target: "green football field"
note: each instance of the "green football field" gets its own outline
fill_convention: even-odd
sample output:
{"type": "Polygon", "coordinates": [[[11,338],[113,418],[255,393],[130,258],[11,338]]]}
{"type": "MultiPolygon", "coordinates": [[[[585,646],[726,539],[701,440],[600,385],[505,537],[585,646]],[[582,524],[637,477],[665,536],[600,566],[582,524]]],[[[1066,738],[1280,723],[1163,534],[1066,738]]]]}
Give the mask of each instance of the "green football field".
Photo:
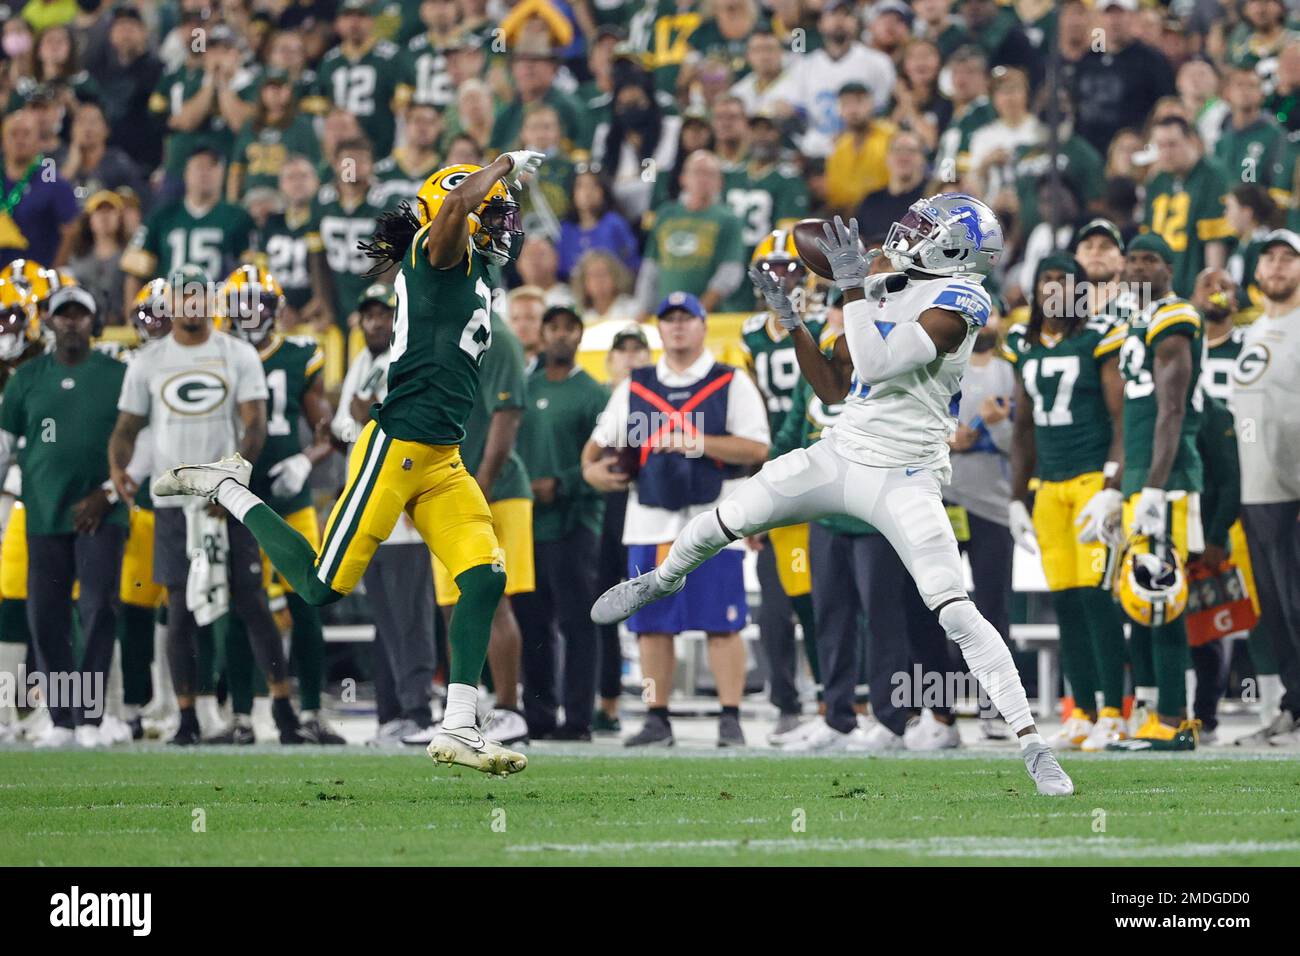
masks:
{"type": "Polygon", "coordinates": [[[1064,761],[1079,791],[1072,799],[1037,797],[1014,752],[968,753],[946,758],[802,758],[704,752],[668,756],[592,755],[534,748],[527,772],[507,780],[436,768],[420,754],[379,755],[356,748],[335,751],[209,750],[178,752],[160,748],[119,752],[0,752],[0,865],[249,865],[488,864],[492,865],[877,864],[1295,865],[1300,862],[1300,760],[1209,752],[1183,757],[1075,756],[1064,761]]]}

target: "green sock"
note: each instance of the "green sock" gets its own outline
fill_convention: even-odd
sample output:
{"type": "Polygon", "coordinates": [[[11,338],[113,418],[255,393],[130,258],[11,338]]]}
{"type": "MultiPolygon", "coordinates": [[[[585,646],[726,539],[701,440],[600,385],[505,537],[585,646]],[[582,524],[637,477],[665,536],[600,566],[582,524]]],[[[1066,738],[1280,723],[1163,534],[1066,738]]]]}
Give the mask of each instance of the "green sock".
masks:
{"type": "Polygon", "coordinates": [[[820,669],[817,653],[815,636],[816,632],[813,605],[811,594],[789,598],[802,628],[805,654],[815,683],[821,684],[820,669]]]}
{"type": "Polygon", "coordinates": [[[266,504],[256,504],[243,518],[244,525],[251,531],[277,571],[306,603],[315,606],[332,603],[342,598],[343,594],[334,590],[317,577],[316,552],[309,541],[289,525],[266,504]]]}
{"type": "Polygon", "coordinates": [[[1088,633],[1098,686],[1103,698],[1103,707],[1122,709],[1124,693],[1124,673],[1126,658],[1122,612],[1109,591],[1102,588],[1080,588],[1080,599],[1088,627],[1088,633]]]}
{"type": "MultiPolygon", "coordinates": [[[[1062,669],[1071,690],[1077,708],[1090,712],[1096,710],[1097,677],[1081,593],[1085,589],[1073,588],[1054,592],[1051,596],[1057,619],[1062,669]]],[[[1050,693],[1054,696],[1055,689],[1040,689],[1040,693],[1050,693]]]]}
{"type": "Polygon", "coordinates": [[[1152,636],[1150,628],[1136,623],[1130,623],[1130,661],[1134,688],[1151,687],[1156,685],[1155,669],[1152,654],[1152,636]]]}
{"type": "Polygon", "coordinates": [[[244,624],[235,614],[227,614],[224,619],[226,671],[227,683],[233,714],[251,715],[254,692],[253,687],[255,667],[253,654],[244,624]]]}
{"type": "Polygon", "coordinates": [[[505,575],[490,565],[479,565],[462,572],[455,580],[461,594],[451,616],[449,639],[451,661],[449,682],[477,686],[484,669],[494,614],[505,589],[505,575]]]}
{"type": "Polygon", "coordinates": [[[302,710],[316,711],[320,709],[325,645],[322,626],[318,610],[304,601],[295,593],[286,593],[286,600],[293,622],[291,637],[291,652],[296,661],[299,686],[300,706],[302,710]]]}
{"type": "Polygon", "coordinates": [[[1184,618],[1180,617],[1173,622],[1151,629],[1152,658],[1155,672],[1155,685],[1158,690],[1157,712],[1162,715],[1182,718],[1186,716],[1186,673],[1190,659],[1184,618]]]}
{"type": "Polygon", "coordinates": [[[22,599],[6,599],[0,600],[0,641],[30,646],[30,639],[26,611],[26,601],[22,599]]]}
{"type": "Polygon", "coordinates": [[[143,706],[149,702],[153,694],[151,669],[154,653],[155,609],[122,603],[118,617],[118,635],[121,651],[121,663],[123,687],[123,702],[128,705],[143,706]]]}

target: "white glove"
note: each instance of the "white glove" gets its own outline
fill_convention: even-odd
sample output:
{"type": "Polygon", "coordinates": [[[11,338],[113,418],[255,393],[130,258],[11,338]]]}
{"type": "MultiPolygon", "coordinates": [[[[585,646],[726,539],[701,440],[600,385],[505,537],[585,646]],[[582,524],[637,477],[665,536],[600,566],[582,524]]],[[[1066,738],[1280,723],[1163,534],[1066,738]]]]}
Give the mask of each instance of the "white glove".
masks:
{"type": "Polygon", "coordinates": [[[1094,494],[1084,506],[1075,521],[1075,526],[1079,529],[1078,540],[1083,543],[1102,542],[1114,537],[1114,529],[1118,525],[1124,497],[1118,490],[1111,488],[1104,488],[1094,494]]]}
{"type": "Polygon", "coordinates": [[[545,154],[536,151],[524,149],[510,152],[506,154],[512,163],[512,171],[508,176],[513,178],[509,184],[513,190],[521,188],[525,176],[530,176],[535,173],[545,159],[545,154]]]}
{"type": "Polygon", "coordinates": [[[270,468],[267,473],[272,480],[271,492],[277,497],[287,498],[297,494],[303,487],[312,470],[312,464],[305,454],[299,453],[283,460],[270,468]]]}
{"type": "Polygon", "coordinates": [[[1024,503],[1018,500],[1012,500],[1009,505],[1009,511],[1010,531],[1014,541],[1030,553],[1038,553],[1038,544],[1030,512],[1024,503]]]}
{"type": "Polygon", "coordinates": [[[1167,496],[1165,490],[1156,488],[1144,487],[1140,493],[1135,507],[1132,530],[1136,534],[1156,538],[1164,537],[1166,530],[1166,512],[1167,496]]]}

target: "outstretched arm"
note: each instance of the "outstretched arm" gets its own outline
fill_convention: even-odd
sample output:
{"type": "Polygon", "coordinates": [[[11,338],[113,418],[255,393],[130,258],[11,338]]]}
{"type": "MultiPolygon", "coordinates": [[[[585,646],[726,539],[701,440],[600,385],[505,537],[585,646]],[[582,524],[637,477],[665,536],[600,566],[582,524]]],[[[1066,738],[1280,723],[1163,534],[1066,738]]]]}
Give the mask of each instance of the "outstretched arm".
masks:
{"type": "Polygon", "coordinates": [[[519,186],[521,176],[536,170],[543,158],[542,154],[526,150],[522,150],[499,155],[493,162],[469,175],[446,195],[425,236],[425,250],[430,264],[439,269],[446,269],[458,265],[463,259],[469,236],[468,216],[480,206],[493,186],[508,175],[515,174],[514,186],[519,186]]]}

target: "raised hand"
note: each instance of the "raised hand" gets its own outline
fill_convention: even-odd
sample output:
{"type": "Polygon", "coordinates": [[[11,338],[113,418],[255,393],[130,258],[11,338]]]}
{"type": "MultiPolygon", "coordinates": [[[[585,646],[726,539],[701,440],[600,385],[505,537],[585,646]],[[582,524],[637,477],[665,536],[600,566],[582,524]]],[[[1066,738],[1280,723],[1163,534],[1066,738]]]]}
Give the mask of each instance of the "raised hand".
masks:
{"type": "Polygon", "coordinates": [[[774,275],[753,265],[749,271],[749,276],[757,292],[763,296],[770,310],[776,317],[781,327],[788,331],[792,331],[800,325],[801,321],[795,310],[792,301],[774,275]]]}
{"type": "Polygon", "coordinates": [[[838,214],[832,223],[828,222],[824,227],[824,238],[817,240],[817,246],[826,258],[837,286],[844,292],[852,288],[860,288],[868,272],[869,264],[860,241],[858,224],[856,218],[851,218],[847,226],[838,214]]]}

